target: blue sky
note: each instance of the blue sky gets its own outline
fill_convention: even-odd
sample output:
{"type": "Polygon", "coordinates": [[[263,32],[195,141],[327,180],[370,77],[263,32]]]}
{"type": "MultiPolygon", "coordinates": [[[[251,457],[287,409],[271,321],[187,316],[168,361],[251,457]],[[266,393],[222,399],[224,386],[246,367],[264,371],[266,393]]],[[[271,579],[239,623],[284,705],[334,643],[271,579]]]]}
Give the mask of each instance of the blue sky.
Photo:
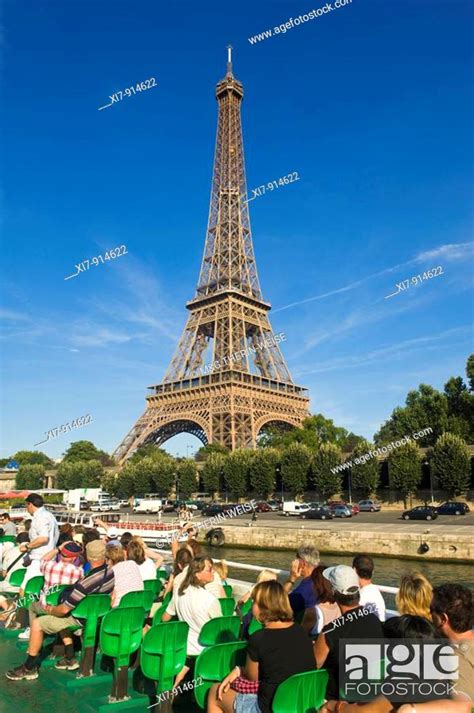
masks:
{"type": "MultiPolygon", "coordinates": [[[[213,88],[225,72],[226,44],[234,45],[234,74],[244,83],[243,122],[249,196],[251,189],[297,170],[300,180],[250,202],[255,253],[264,297],[274,305],[270,317],[275,332],[286,332],[284,352],[295,382],[310,388],[312,409],[369,438],[412,388],[424,381],[440,388],[451,375],[461,375],[472,347],[473,251],[471,193],[472,180],[471,3],[466,0],[354,0],[344,8],[254,45],[247,38],[325,4],[321,2],[170,2],[82,0],[7,0],[4,6],[3,74],[4,126],[4,174],[1,314],[2,320],[2,457],[40,441],[47,430],[89,413],[93,423],[46,443],[43,450],[58,458],[73,439],[86,438],[111,452],[144,410],[146,386],[161,381],[187,317],[184,303],[194,295],[205,238],[217,115],[213,88]],[[78,263],[125,244],[129,253],[64,281],[78,263]],[[157,86],[98,111],[111,94],[155,76],[157,86]],[[444,273],[385,300],[399,282],[439,266],[444,273]]],[[[193,436],[182,435],[167,444],[171,452],[186,453],[186,445],[198,446],[193,436]]]]}

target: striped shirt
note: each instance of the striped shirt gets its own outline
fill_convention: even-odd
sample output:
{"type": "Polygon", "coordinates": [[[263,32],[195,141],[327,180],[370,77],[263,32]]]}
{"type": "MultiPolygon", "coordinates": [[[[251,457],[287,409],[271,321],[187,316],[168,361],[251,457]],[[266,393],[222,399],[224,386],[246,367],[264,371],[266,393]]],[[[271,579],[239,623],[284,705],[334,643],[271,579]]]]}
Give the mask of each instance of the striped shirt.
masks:
{"type": "Polygon", "coordinates": [[[40,604],[45,605],[46,596],[51,588],[55,585],[71,585],[78,581],[83,575],[82,568],[76,566],[70,561],[58,561],[54,560],[46,561],[40,561],[40,569],[41,573],[44,577],[44,585],[40,597],[40,604]]]}
{"type": "Polygon", "coordinates": [[[88,574],[76,582],[73,588],[67,595],[63,603],[72,610],[89,594],[112,594],[115,585],[115,581],[113,569],[108,567],[104,564],[91,570],[88,574]]]}

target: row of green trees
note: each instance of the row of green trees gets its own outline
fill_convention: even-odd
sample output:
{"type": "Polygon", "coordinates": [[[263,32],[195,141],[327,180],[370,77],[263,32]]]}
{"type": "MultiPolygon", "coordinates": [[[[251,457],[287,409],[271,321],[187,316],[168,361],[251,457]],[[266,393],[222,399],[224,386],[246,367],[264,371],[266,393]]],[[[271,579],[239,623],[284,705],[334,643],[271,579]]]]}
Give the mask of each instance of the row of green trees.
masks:
{"type": "MultiPolygon", "coordinates": [[[[276,490],[278,476],[286,490],[299,497],[308,489],[315,489],[324,500],[341,492],[342,484],[342,471],[335,470],[344,463],[342,451],[334,443],[323,443],[313,450],[303,443],[292,443],[281,449],[268,447],[255,451],[237,450],[230,454],[213,453],[208,457],[202,472],[204,488],[209,492],[228,491],[233,497],[240,498],[251,490],[260,496],[267,497],[276,490]]],[[[446,433],[439,437],[435,445],[427,454],[433,473],[442,488],[450,495],[463,495],[470,486],[470,454],[466,443],[458,435],[446,433]]],[[[416,493],[421,483],[423,454],[416,442],[410,442],[391,451],[388,461],[393,486],[405,497],[416,493]]],[[[353,487],[367,496],[375,493],[380,485],[380,462],[374,457],[365,462],[353,463],[357,458],[370,452],[375,447],[367,441],[359,440],[350,457],[352,464],[349,469],[353,487]]]]}

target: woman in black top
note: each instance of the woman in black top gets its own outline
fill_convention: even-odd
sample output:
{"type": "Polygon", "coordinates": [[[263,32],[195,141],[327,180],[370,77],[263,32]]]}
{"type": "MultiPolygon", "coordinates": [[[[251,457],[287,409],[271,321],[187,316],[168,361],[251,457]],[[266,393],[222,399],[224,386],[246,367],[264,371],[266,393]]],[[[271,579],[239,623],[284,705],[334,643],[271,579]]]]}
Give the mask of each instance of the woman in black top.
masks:
{"type": "MultiPolygon", "coordinates": [[[[278,685],[294,674],[315,670],[315,660],[310,639],[300,625],[294,623],[293,614],[288,597],[281,584],[276,581],[266,581],[256,586],[254,592],[253,615],[264,625],[263,629],[254,633],[250,638],[248,643],[246,665],[241,669],[237,667],[219,684],[215,684],[209,691],[207,713],[271,713],[271,705],[278,685]],[[247,686],[251,688],[248,682],[258,682],[258,694],[238,693],[230,687],[239,676],[247,680],[247,686]]],[[[246,682],[240,678],[240,689],[245,688],[246,682]]]]}

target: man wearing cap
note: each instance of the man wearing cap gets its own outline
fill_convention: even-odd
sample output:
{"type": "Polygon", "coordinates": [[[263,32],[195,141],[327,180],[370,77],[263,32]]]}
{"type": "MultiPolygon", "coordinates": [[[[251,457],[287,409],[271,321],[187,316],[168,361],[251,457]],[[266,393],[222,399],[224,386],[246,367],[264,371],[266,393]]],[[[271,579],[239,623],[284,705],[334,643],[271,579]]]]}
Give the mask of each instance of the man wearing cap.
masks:
{"type": "Polygon", "coordinates": [[[62,603],[56,606],[45,605],[44,610],[47,614],[37,618],[32,622],[27,659],[23,664],[5,674],[8,679],[13,681],[26,680],[33,680],[38,678],[39,656],[45,634],[54,635],[59,633],[65,647],[65,657],[56,663],[56,668],[63,670],[75,670],[80,667],[74,656],[74,650],[71,627],[81,626],[83,622],[74,617],[74,608],[89,594],[111,594],[115,585],[113,569],[106,566],[105,557],[105,543],[100,540],[95,540],[88,543],[86,547],[86,556],[92,567],[86,576],[80,578],[67,593],[62,603]]]}
{"type": "MultiPolygon", "coordinates": [[[[44,556],[40,563],[40,571],[44,578],[44,584],[41,592],[39,601],[31,604],[29,608],[29,619],[30,627],[38,615],[46,614],[46,597],[50,591],[55,591],[56,585],[60,586],[65,585],[72,585],[80,579],[83,575],[82,567],[78,566],[73,562],[82,554],[82,547],[74,541],[69,541],[59,547],[52,550],[44,556]]],[[[20,639],[29,639],[30,628],[28,629],[19,636],[20,639]]]]}
{"type": "Polygon", "coordinates": [[[339,641],[343,639],[383,639],[384,635],[381,622],[372,611],[370,606],[366,607],[360,606],[360,588],[358,575],[353,568],[345,565],[326,568],[322,574],[334,588],[335,602],[339,605],[342,615],[325,626],[314,644],[314,652],[318,669],[323,668],[328,670],[329,678],[326,691],[326,700],[331,701],[339,701],[339,641]]]}

